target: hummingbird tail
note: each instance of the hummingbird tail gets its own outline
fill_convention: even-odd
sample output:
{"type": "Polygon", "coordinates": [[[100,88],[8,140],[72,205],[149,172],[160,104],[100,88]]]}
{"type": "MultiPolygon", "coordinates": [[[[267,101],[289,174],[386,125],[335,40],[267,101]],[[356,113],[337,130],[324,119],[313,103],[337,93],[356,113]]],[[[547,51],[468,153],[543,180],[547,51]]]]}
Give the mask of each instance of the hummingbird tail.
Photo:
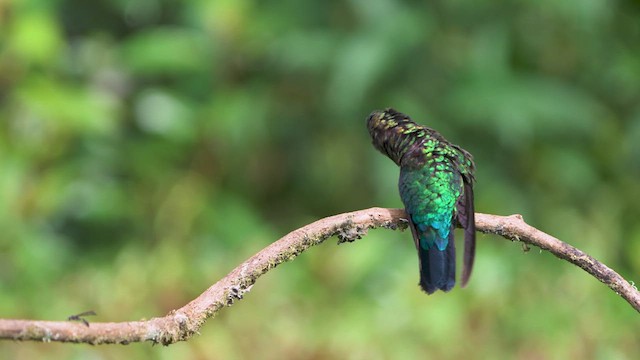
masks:
{"type": "Polygon", "coordinates": [[[455,283],[456,260],[455,251],[455,245],[453,237],[453,229],[449,235],[449,240],[447,246],[442,251],[435,246],[426,249],[418,244],[418,252],[420,263],[420,286],[426,293],[431,294],[437,290],[449,291],[454,287],[455,283]]]}

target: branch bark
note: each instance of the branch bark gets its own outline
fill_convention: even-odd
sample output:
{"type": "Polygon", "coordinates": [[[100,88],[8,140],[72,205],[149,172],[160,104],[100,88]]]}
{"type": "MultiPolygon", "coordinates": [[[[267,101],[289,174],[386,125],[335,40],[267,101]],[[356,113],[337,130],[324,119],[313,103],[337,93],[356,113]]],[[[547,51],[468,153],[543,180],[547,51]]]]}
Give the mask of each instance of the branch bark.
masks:
{"type": "MultiPolygon", "coordinates": [[[[94,322],[88,326],[80,322],[62,321],[43,321],[0,319],[0,339],[67,342],[97,344],[127,344],[133,342],[149,341],[166,345],[186,340],[195,335],[207,319],[214,316],[222,309],[243,298],[260,276],[284,262],[291,260],[310,247],[321,243],[329,237],[336,235],[340,242],[354,241],[365,235],[368,230],[374,228],[403,229],[407,226],[405,212],[401,209],[371,208],[325,218],[293,231],[264,249],[241,264],[191,302],[165,316],[142,321],[111,323],[94,322]]],[[[636,311],[640,312],[640,294],[636,288],[614,271],[591,256],[525,223],[520,215],[500,216],[476,213],[476,230],[485,233],[496,234],[508,239],[536,246],[578,266],[608,286],[630,304],[636,311]]]]}

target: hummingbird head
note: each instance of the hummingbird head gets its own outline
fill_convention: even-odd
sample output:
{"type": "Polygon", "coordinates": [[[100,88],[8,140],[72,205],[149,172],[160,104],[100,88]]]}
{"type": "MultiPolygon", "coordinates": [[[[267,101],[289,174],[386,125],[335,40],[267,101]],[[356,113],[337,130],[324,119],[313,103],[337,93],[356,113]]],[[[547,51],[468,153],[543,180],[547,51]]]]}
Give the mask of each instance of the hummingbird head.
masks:
{"type": "Polygon", "coordinates": [[[390,157],[395,162],[399,164],[400,158],[398,145],[398,135],[405,130],[405,126],[409,123],[415,125],[408,116],[391,108],[383,110],[377,110],[372,112],[367,119],[367,127],[372,139],[372,143],[376,149],[390,157]]]}
{"type": "Polygon", "coordinates": [[[372,112],[369,116],[367,120],[367,125],[369,130],[372,136],[374,131],[388,130],[394,127],[403,122],[410,121],[410,118],[406,115],[397,111],[392,108],[388,108],[384,110],[376,110],[372,112]]]}

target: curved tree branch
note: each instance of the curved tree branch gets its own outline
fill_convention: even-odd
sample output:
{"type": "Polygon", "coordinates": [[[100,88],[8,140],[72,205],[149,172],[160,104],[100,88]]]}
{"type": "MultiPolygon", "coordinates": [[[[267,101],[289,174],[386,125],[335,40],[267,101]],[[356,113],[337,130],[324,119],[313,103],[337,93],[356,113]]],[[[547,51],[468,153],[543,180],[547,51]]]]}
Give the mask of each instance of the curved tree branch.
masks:
{"type": "MultiPolygon", "coordinates": [[[[264,249],[241,264],[195,299],[181,308],[171,311],[168,315],[143,321],[112,323],[92,323],[88,326],[80,322],[60,321],[41,321],[0,319],[0,339],[71,342],[78,343],[101,344],[115,343],[124,344],[135,342],[149,341],[166,345],[185,340],[196,334],[205,321],[223,308],[242,298],[260,276],[283,262],[291,260],[310,247],[321,243],[329,237],[337,235],[340,242],[353,241],[362,237],[369,229],[381,227],[392,229],[406,229],[405,212],[401,209],[371,208],[325,218],[293,231],[264,249]]],[[[552,253],[557,257],[568,261],[580,267],[615,291],[635,309],[640,312],[640,294],[636,288],[614,271],[587,254],[525,223],[520,215],[500,216],[476,213],[477,231],[499,235],[511,240],[515,240],[537,246],[552,253]]]]}

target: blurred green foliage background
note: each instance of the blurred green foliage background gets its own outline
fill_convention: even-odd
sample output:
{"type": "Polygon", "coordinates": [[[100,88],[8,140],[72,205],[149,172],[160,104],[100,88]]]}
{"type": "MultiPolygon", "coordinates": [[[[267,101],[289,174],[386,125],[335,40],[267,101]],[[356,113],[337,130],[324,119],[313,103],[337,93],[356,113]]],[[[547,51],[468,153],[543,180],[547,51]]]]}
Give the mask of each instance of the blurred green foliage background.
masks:
{"type": "MultiPolygon", "coordinates": [[[[640,1],[594,0],[314,1],[5,0],[0,2],[0,317],[60,320],[84,310],[96,310],[94,321],[123,321],[160,316],[186,303],[250,255],[292,230],[325,216],[374,206],[399,207],[396,166],[372,148],[364,123],[371,110],[391,106],[434,128],[475,155],[477,167],[476,209],[482,213],[523,214],[529,223],[592,254],[634,282],[640,280],[640,1]]],[[[331,240],[263,277],[243,300],[207,323],[195,339],[166,348],[147,344],[100,346],[0,342],[0,357],[80,359],[162,358],[167,359],[409,359],[413,358],[632,359],[640,354],[639,315],[619,297],[581,270],[535,249],[525,253],[520,244],[480,235],[475,272],[467,289],[427,296],[418,290],[417,258],[408,233],[376,230],[357,243],[336,247],[331,240]]]]}

